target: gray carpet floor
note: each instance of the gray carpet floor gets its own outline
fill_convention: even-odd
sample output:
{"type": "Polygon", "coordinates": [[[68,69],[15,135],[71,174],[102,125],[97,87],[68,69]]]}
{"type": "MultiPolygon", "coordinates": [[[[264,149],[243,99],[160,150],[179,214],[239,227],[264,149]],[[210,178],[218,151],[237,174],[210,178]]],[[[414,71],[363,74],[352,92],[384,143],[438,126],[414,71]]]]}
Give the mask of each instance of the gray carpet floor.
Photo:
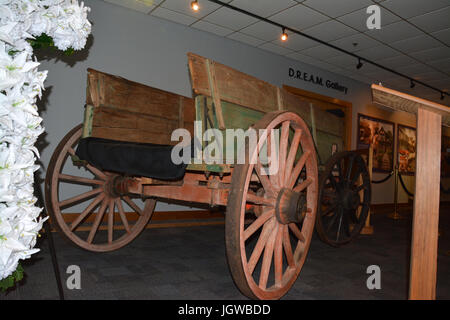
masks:
{"type": "MultiPolygon", "coordinates": [[[[117,251],[106,253],[94,253],[85,251],[74,246],[63,240],[59,234],[53,233],[64,286],[68,275],[65,271],[69,265],[78,265],[81,269],[81,290],[65,290],[65,299],[246,299],[235,286],[229,272],[225,255],[224,234],[224,225],[195,227],[147,229],[132,243],[117,251]]],[[[283,299],[406,299],[408,290],[409,259],[411,231],[411,219],[393,221],[381,213],[373,215],[374,235],[368,236],[360,236],[353,242],[341,248],[334,248],[322,243],[315,234],[306,262],[297,281],[289,292],[283,299]],[[381,269],[381,290],[370,290],[365,286],[368,275],[365,271],[369,265],[378,265],[381,269]]],[[[27,277],[13,290],[0,294],[0,299],[59,299],[48,247],[48,240],[43,236],[38,244],[42,251],[23,263],[27,277]]],[[[440,222],[441,235],[439,241],[437,299],[450,299],[450,208],[442,208],[440,222]]]]}

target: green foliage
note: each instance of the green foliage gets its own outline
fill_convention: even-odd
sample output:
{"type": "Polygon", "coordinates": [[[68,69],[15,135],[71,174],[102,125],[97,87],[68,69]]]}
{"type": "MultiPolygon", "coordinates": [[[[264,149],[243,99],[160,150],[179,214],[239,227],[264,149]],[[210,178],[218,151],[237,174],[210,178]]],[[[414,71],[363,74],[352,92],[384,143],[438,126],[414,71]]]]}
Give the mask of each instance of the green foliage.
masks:
{"type": "MultiPolygon", "coordinates": [[[[44,33],[42,33],[42,34],[34,39],[28,39],[28,41],[33,48],[34,50],[45,49],[49,48],[50,49],[59,50],[55,45],[53,40],[51,37],[44,33]]],[[[63,51],[65,55],[69,56],[73,54],[75,49],[71,48],[66,49],[68,50],[63,51]]]]}
{"type": "Polygon", "coordinates": [[[0,280],[0,291],[2,291],[3,292],[12,287],[16,285],[15,284],[23,279],[24,272],[23,267],[19,264],[14,272],[9,276],[4,279],[0,280]]]}

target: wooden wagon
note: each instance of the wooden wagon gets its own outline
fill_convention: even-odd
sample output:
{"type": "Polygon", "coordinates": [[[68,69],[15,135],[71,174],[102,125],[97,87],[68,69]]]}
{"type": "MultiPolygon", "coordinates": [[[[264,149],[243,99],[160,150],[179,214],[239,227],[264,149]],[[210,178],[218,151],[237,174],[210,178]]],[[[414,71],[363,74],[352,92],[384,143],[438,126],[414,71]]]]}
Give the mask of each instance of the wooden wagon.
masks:
{"type": "Polygon", "coordinates": [[[315,224],[321,238],[334,246],[346,243],[359,233],[365,221],[370,200],[369,175],[361,157],[355,152],[340,152],[333,155],[331,145],[343,146],[343,127],[336,116],[318,109],[314,116],[321,121],[303,120],[311,115],[311,107],[296,96],[270,84],[195,54],[187,54],[195,99],[159,90],[104,73],[89,68],[84,123],[71,130],[58,145],[51,159],[46,176],[46,204],[53,223],[66,238],[84,249],[101,252],[116,250],[133,240],[145,227],[152,215],[157,200],[176,201],[226,207],[226,251],[231,274],[241,292],[251,298],[276,299],[284,295],[294,283],[305,261],[315,224]],[[194,162],[174,164],[172,151],[179,141],[173,141],[172,132],[181,127],[193,137],[205,137],[184,143],[180,153],[194,162]],[[193,151],[206,151],[211,141],[220,142],[222,164],[199,157],[193,151]],[[227,129],[248,133],[250,128],[258,134],[255,144],[249,135],[238,144],[234,137],[220,140],[218,136],[227,129]],[[330,159],[323,169],[319,182],[317,152],[330,159]],[[321,143],[315,143],[309,131],[310,126],[322,134],[321,143]],[[244,162],[235,164],[242,155],[244,162]],[[270,171],[275,162],[277,170],[270,171]],[[68,198],[67,194],[78,194],[68,198]]]}

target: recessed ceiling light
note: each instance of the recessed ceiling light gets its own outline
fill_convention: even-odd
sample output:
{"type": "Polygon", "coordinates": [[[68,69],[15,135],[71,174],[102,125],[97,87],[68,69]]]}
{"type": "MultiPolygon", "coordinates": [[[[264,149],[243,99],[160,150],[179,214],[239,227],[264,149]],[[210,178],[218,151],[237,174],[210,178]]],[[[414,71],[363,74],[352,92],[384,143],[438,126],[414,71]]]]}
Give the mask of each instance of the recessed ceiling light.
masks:
{"type": "Polygon", "coordinates": [[[284,41],[286,41],[288,38],[288,34],[286,32],[284,27],[282,30],[281,40],[284,41]]]}
{"type": "Polygon", "coordinates": [[[191,3],[191,7],[193,11],[198,11],[200,8],[198,1],[192,1],[191,3]]]}

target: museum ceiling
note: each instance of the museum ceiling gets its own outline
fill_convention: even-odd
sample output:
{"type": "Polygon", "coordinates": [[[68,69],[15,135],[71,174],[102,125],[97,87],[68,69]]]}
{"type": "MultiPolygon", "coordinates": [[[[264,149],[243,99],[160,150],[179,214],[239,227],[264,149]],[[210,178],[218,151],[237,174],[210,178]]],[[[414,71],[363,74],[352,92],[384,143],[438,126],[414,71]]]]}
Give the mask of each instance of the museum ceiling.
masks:
{"type": "MultiPolygon", "coordinates": [[[[450,0],[352,0],[337,4],[337,0],[232,0],[224,0],[232,5],[248,11],[332,44],[444,91],[450,93],[450,0]],[[366,8],[376,3],[381,9],[381,30],[369,30],[366,25],[367,17],[366,8]]],[[[367,83],[381,83],[396,89],[410,92],[421,97],[443,103],[437,92],[418,85],[411,89],[410,81],[366,63],[360,69],[356,69],[357,59],[297,34],[290,34],[287,42],[280,41],[280,28],[206,0],[199,1],[202,9],[197,12],[191,11],[189,0],[103,0],[108,2],[124,6],[128,8],[232,39],[339,74],[367,83]]]]}

